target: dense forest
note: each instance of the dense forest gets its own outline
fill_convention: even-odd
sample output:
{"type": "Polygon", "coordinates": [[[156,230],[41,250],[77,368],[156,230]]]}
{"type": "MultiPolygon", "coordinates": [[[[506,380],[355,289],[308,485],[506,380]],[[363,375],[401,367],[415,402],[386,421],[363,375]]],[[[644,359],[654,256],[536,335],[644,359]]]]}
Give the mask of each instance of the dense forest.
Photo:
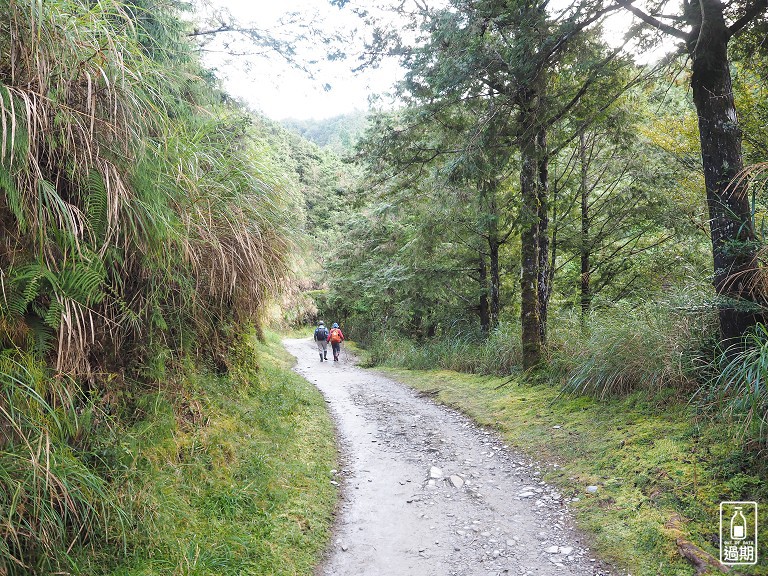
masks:
{"type": "MultiPolygon", "coordinates": [[[[766,0],[656,2],[642,9],[630,1],[574,3],[560,8],[516,0],[450,0],[439,5],[393,2],[394,26],[349,0],[331,0],[328,10],[355,10],[371,33],[359,69],[396,57],[404,70],[394,107],[319,121],[272,121],[228,95],[204,65],[191,4],[174,0],[0,0],[0,143],[0,341],[0,574],[221,574],[310,572],[332,518],[333,488],[313,483],[335,458],[330,424],[320,399],[287,374],[270,329],[303,328],[321,318],[339,321],[370,364],[520,377],[527,383],[598,399],[633,398],[654,410],[675,404],[717,424],[744,449],[730,497],[755,500],[763,496],[768,416],[765,242],[768,62],[766,0]],[[607,42],[605,33],[616,14],[636,17],[621,47],[607,42]],[[179,546],[182,530],[225,533],[226,544],[179,546]],[[661,44],[667,55],[651,63],[643,56],[661,44]],[[237,519],[250,529],[234,532],[237,519]]],[[[213,32],[242,33],[235,24],[213,22],[213,32]]],[[[262,48],[288,51],[259,33],[262,48]]]]}
{"type": "Polygon", "coordinates": [[[685,4],[663,24],[658,7],[646,14],[629,3],[566,6],[553,15],[537,4],[454,1],[443,8],[417,9],[407,15],[419,35],[382,34],[374,48],[399,54],[406,74],[397,92],[403,106],[370,117],[370,127],[351,155],[370,185],[358,198],[329,271],[333,281],[320,308],[327,315],[344,318],[358,339],[374,345],[373,356],[487,373],[507,373],[519,369],[550,375],[571,389],[602,395],[670,387],[735,416],[753,439],[760,441],[766,412],[763,237],[766,196],[763,185],[765,51],[763,5],[685,4]],[[629,10],[641,19],[619,48],[606,43],[600,23],[604,15],[629,10]],[[645,51],[664,39],[660,35],[684,42],[666,44],[669,55],[655,63],[639,63],[645,51]],[[421,359],[405,359],[399,339],[418,341],[421,359]]]}

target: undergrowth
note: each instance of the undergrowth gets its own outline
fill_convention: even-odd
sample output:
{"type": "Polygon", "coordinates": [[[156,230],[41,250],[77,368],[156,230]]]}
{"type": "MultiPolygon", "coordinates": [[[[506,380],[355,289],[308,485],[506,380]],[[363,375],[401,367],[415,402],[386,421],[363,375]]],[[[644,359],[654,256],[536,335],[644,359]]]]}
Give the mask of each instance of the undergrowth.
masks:
{"type": "Polygon", "coordinates": [[[62,376],[54,378],[33,356],[16,351],[5,350],[0,357],[0,575],[45,574],[73,568],[71,549],[76,546],[91,548],[100,545],[121,546],[127,526],[127,515],[118,503],[114,487],[102,472],[102,447],[99,436],[91,433],[95,429],[106,438],[111,434],[109,418],[92,398],[84,396],[74,381],[62,376]]]}
{"type": "Polygon", "coordinates": [[[0,357],[0,439],[0,575],[70,574],[119,576],[168,574],[201,575],[310,575],[328,536],[336,497],[329,472],[335,462],[333,428],[318,391],[290,370],[293,360],[271,333],[262,344],[253,335],[242,339],[230,349],[228,371],[222,375],[188,361],[162,371],[166,377],[152,386],[142,384],[129,393],[83,396],[75,382],[55,377],[31,357],[0,357]]]}
{"type": "Polygon", "coordinates": [[[518,369],[521,362],[521,349],[519,333],[507,326],[501,326],[485,340],[461,333],[454,336],[416,342],[395,334],[385,334],[372,340],[365,353],[364,362],[367,366],[383,365],[396,366],[415,370],[437,368],[480,374],[507,374],[518,369]]]}
{"type": "Polygon", "coordinates": [[[191,372],[179,390],[148,395],[142,401],[148,417],[125,430],[117,450],[133,460],[118,490],[119,499],[129,510],[133,525],[127,536],[128,556],[117,562],[107,556],[87,554],[80,557],[79,573],[119,576],[154,574],[217,575],[310,575],[329,534],[336,494],[329,472],[334,466],[335,454],[332,425],[319,392],[290,370],[293,360],[282,348],[277,337],[271,333],[264,344],[250,338],[239,350],[240,361],[232,377],[191,372]]]}
{"type": "Polygon", "coordinates": [[[741,437],[756,439],[764,444],[768,439],[768,328],[763,324],[757,324],[745,337],[744,342],[734,345],[718,354],[713,364],[712,374],[698,389],[694,399],[710,413],[717,414],[720,419],[729,423],[731,428],[741,437]]]}
{"type": "Polygon", "coordinates": [[[583,320],[576,316],[563,315],[553,322],[549,349],[550,361],[547,372],[569,392],[586,393],[601,398],[641,391],[653,396],[666,389],[672,389],[682,394],[691,392],[695,387],[702,368],[712,361],[715,346],[716,316],[712,309],[704,307],[697,309],[676,306],[668,302],[656,302],[640,307],[627,304],[593,313],[583,320]]]}

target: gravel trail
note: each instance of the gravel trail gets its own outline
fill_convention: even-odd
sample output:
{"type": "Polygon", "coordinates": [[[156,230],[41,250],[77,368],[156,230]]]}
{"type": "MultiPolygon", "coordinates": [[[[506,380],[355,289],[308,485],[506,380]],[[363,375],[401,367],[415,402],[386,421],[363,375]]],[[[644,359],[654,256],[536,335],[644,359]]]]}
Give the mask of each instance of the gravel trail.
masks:
{"type": "Polygon", "coordinates": [[[591,554],[572,527],[562,495],[540,480],[540,465],[508,449],[496,434],[477,427],[465,416],[435,403],[409,388],[372,371],[359,369],[343,351],[340,362],[321,362],[312,339],[285,339],[285,348],[298,359],[295,370],[321,390],[335,420],[342,458],[341,469],[332,474],[343,489],[335,533],[324,562],[317,570],[318,576],[412,576],[570,575],[591,576],[608,573],[604,565],[591,554]]]}

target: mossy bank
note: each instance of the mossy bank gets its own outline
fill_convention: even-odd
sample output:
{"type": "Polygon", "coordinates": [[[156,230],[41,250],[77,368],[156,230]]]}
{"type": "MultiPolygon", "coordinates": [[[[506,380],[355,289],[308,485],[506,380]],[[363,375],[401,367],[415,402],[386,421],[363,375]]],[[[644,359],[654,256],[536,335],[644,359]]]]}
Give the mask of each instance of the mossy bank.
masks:
{"type": "Polygon", "coordinates": [[[310,575],[329,537],[337,490],[331,485],[329,472],[335,465],[336,452],[332,425],[318,390],[290,370],[294,360],[282,347],[277,336],[269,334],[264,344],[251,337],[237,352],[239,365],[228,375],[197,374],[184,383],[182,396],[164,391],[144,397],[141,402],[146,417],[124,431],[117,451],[133,462],[118,493],[133,523],[127,533],[126,553],[111,557],[83,553],[76,562],[79,573],[127,576],[171,574],[197,575],[310,575]]]}

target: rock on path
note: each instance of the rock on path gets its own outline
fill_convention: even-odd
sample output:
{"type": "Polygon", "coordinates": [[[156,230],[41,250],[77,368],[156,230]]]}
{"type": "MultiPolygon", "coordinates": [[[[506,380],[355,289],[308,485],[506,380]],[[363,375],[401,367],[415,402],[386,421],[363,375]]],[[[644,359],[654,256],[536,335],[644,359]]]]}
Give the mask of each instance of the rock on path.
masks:
{"type": "Polygon", "coordinates": [[[606,570],[585,547],[571,525],[566,507],[557,491],[540,480],[540,466],[506,448],[496,434],[481,430],[459,413],[437,405],[407,387],[374,372],[358,369],[344,352],[340,362],[320,362],[313,341],[306,339],[284,341],[285,348],[299,360],[294,369],[321,390],[335,419],[343,463],[340,471],[329,471],[329,481],[341,482],[342,496],[334,537],[317,574],[326,576],[505,575],[605,575],[606,570]]]}

